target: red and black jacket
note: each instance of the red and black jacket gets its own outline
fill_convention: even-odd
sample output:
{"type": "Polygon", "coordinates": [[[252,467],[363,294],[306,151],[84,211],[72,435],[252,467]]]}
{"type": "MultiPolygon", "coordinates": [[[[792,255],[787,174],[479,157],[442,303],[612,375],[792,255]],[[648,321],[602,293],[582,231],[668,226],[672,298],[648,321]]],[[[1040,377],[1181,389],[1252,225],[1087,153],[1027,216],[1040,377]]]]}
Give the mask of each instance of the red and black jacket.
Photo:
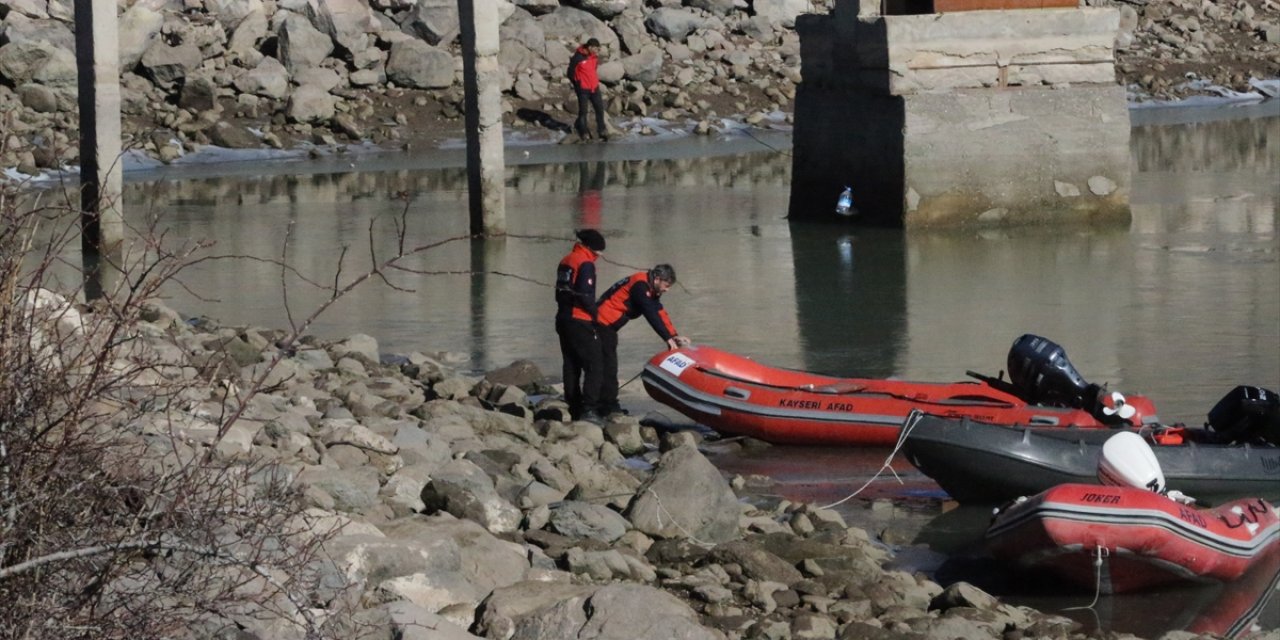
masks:
{"type": "Polygon", "coordinates": [[[580,46],[571,57],[569,64],[569,77],[575,89],[590,92],[595,92],[599,86],[598,67],[598,56],[585,46],[580,46]]]}
{"type": "Polygon", "coordinates": [[[643,315],[660,338],[666,342],[676,336],[677,332],[663,306],[650,285],[647,272],[642,271],[618,281],[603,294],[598,303],[597,323],[615,330],[619,329],[630,320],[643,315]]]}
{"type": "Polygon", "coordinates": [[[556,322],[574,319],[590,322],[595,321],[597,313],[595,260],[598,254],[579,242],[558,264],[555,291],[557,306],[556,322]]]}

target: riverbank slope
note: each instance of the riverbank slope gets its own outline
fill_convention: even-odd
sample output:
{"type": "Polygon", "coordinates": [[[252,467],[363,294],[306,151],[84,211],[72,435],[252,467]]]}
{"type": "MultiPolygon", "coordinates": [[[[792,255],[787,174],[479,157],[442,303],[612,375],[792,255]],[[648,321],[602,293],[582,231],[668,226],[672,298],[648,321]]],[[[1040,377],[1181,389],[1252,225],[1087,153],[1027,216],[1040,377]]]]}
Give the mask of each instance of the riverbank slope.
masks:
{"type": "MultiPolygon", "coordinates": [[[[457,10],[454,4],[403,0],[317,0],[309,3],[262,0],[144,0],[121,3],[120,38],[124,146],[167,163],[208,145],[237,149],[335,148],[360,143],[419,150],[463,137],[461,71],[457,10]]],[[[604,43],[600,73],[615,122],[626,123],[629,135],[651,136],[661,131],[652,118],[674,128],[709,134],[730,119],[754,124],[786,121],[800,76],[800,43],[794,28],[797,15],[831,8],[793,0],[696,0],[652,4],[632,0],[500,1],[504,118],[509,140],[558,140],[577,111],[563,72],[574,46],[591,36],[604,43]]],[[[1117,79],[1137,102],[1176,100],[1201,95],[1275,92],[1274,84],[1258,85],[1259,80],[1280,78],[1280,7],[1275,0],[1177,1],[1165,2],[1090,0],[1089,4],[1119,7],[1122,29],[1117,41],[1117,79]]],[[[71,0],[25,0],[0,7],[0,117],[4,121],[0,165],[30,175],[75,164],[79,153],[71,0]]]]}

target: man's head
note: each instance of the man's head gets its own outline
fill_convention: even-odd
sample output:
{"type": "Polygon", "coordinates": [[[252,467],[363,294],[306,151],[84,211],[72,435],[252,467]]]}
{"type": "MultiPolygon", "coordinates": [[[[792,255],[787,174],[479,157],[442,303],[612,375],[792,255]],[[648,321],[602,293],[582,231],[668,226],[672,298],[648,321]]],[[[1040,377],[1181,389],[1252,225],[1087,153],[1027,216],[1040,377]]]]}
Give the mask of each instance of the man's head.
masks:
{"type": "Polygon", "coordinates": [[[598,53],[600,48],[600,44],[599,40],[593,37],[587,40],[584,47],[588,49],[594,53],[598,53]]]}
{"type": "Polygon", "coordinates": [[[581,244],[595,252],[604,252],[606,245],[605,240],[601,233],[594,229],[582,229],[576,232],[576,236],[581,244]]]}
{"type": "Polygon", "coordinates": [[[676,274],[672,265],[665,264],[658,264],[649,271],[648,278],[652,289],[656,295],[661,295],[671,288],[676,282],[676,274]]]}

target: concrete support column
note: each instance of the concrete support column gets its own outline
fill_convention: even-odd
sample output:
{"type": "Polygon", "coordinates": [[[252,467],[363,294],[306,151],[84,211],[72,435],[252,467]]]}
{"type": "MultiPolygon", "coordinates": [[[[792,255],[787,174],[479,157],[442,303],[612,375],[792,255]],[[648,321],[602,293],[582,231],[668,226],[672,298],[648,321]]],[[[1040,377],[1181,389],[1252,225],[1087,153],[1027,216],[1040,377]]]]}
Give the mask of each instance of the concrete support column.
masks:
{"type": "Polygon", "coordinates": [[[501,70],[498,57],[500,43],[499,34],[500,19],[496,0],[459,0],[459,12],[463,50],[468,183],[469,187],[470,229],[472,234],[495,235],[506,233],[504,164],[501,95],[498,79],[501,70]]]}
{"type": "Polygon", "coordinates": [[[82,249],[86,299],[96,299],[110,294],[116,287],[123,269],[123,243],[121,143],[121,130],[117,12],[117,0],[74,0],[80,136],[79,140],[82,238],[82,249]]]}

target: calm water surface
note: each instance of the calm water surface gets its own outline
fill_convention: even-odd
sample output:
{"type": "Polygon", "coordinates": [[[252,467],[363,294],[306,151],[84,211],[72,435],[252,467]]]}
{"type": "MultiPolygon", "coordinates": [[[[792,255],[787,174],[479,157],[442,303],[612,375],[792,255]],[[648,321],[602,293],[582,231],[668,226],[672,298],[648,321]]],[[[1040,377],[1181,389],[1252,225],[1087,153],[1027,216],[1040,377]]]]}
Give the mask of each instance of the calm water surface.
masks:
{"type": "MultiPolygon", "coordinates": [[[[1237,383],[1280,389],[1280,118],[1274,105],[1251,115],[1135,113],[1131,225],[1113,228],[1020,229],[934,234],[787,223],[790,156],[746,137],[719,143],[689,141],[669,148],[641,145],[514,149],[507,177],[507,216],[512,238],[483,244],[454,239],[467,233],[465,175],[434,160],[343,158],[284,168],[295,175],[263,175],[260,167],[225,168],[222,178],[154,176],[127,185],[127,211],[136,225],[153,216],[176,237],[217,240],[216,254],[288,259],[307,279],[323,284],[352,277],[397,250],[396,221],[403,221],[408,247],[445,242],[404,262],[413,271],[391,274],[395,287],[371,282],[322,315],[311,332],[334,338],[361,331],[378,337],[384,352],[447,351],[465,354],[476,371],[527,358],[553,376],[559,369],[551,280],[574,227],[599,226],[608,238],[602,285],[660,261],[675,265],[680,283],[664,300],[679,330],[695,340],[781,366],[848,375],[954,381],[970,369],[991,373],[1003,369],[1009,343],[1024,332],[1038,333],[1061,343],[1086,379],[1154,398],[1163,420],[1202,424],[1206,411],[1237,383]]],[[[919,509],[853,500],[841,506],[848,518],[877,530],[897,530],[954,554],[936,575],[970,578],[1049,610],[1088,602],[1093,594],[1039,596],[965,563],[962,547],[983,529],[986,513],[941,513],[936,487],[901,461],[896,462],[903,485],[881,478],[865,496],[921,497],[919,509]]],[[[326,293],[263,262],[227,258],[189,271],[183,283],[200,297],[175,289],[173,307],[224,321],[281,327],[306,314],[326,293]]],[[[888,451],[849,452],[775,448],[762,455],[727,453],[715,459],[728,472],[771,475],[777,496],[823,503],[841,499],[876,473],[888,451]]],[[[1167,628],[1198,628],[1207,612],[1230,611],[1243,597],[1201,589],[1135,599],[1103,598],[1093,611],[1072,613],[1086,623],[1153,636],[1167,628]]],[[[630,378],[662,345],[642,321],[620,335],[620,376],[630,378]]],[[[660,408],[637,394],[638,383],[628,389],[634,409],[660,408]]],[[[1262,618],[1267,629],[1279,627],[1274,605],[1262,618]]],[[[763,142],[785,148],[785,138],[763,142]]]]}

